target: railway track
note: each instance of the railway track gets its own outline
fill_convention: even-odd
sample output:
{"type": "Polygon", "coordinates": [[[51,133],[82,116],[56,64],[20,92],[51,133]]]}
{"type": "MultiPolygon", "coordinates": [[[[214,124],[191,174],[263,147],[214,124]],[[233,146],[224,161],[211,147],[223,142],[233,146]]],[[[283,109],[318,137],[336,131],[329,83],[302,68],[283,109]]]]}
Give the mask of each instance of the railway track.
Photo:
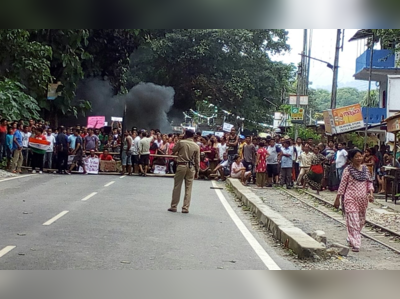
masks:
{"type": "MultiPolygon", "coordinates": [[[[291,190],[283,189],[278,189],[281,191],[295,198],[304,204],[320,212],[330,218],[340,223],[341,225],[346,226],[346,223],[341,214],[333,207],[333,203],[317,195],[304,190],[299,191],[301,192],[291,190]]],[[[399,254],[400,254],[400,242],[396,242],[395,239],[400,240],[400,233],[392,230],[381,225],[368,220],[366,220],[366,224],[362,232],[363,236],[381,244],[399,254]]]]}

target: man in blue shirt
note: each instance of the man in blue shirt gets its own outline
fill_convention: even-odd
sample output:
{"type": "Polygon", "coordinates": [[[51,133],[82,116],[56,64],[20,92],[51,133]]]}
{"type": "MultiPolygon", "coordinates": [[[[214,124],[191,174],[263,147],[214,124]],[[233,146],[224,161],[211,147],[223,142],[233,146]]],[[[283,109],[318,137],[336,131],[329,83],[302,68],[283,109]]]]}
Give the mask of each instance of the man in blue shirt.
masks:
{"type": "Polygon", "coordinates": [[[75,150],[76,144],[77,135],[76,137],[75,134],[72,134],[68,136],[68,146],[70,153],[74,150],[75,150]]]}
{"type": "Polygon", "coordinates": [[[22,165],[23,160],[22,149],[23,147],[21,130],[17,129],[14,134],[13,137],[13,156],[12,165],[11,169],[13,173],[22,173],[21,167],[22,165]]]}
{"type": "Polygon", "coordinates": [[[281,155],[281,187],[285,184],[287,189],[291,189],[292,183],[292,179],[293,157],[293,149],[290,145],[290,141],[289,140],[285,140],[282,145],[283,145],[281,155]]]}

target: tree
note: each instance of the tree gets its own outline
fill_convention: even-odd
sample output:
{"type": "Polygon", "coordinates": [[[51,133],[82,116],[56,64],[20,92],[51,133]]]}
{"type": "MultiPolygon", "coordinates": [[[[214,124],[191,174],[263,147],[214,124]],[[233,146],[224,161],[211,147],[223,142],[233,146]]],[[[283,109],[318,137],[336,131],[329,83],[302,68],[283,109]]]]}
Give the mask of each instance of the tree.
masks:
{"type": "Polygon", "coordinates": [[[45,95],[48,83],[52,81],[52,77],[50,69],[50,60],[52,56],[52,48],[35,41],[30,40],[30,31],[22,29],[0,29],[0,80],[7,78],[12,81],[19,82],[26,87],[25,92],[34,98],[45,95]]]}
{"type": "Polygon", "coordinates": [[[293,76],[293,66],[271,61],[269,54],[288,50],[287,39],[287,32],[283,30],[255,30],[237,29],[233,30],[217,29],[196,30],[188,29],[179,29],[175,30],[157,31],[151,35],[150,42],[141,46],[132,56],[131,76],[129,82],[130,87],[141,81],[150,82],[174,87],[176,93],[174,107],[183,111],[196,106],[196,102],[205,100],[219,107],[242,117],[260,122],[271,122],[270,114],[275,108],[263,100],[266,96],[278,105],[281,103],[282,93],[293,76]]]}
{"type": "Polygon", "coordinates": [[[368,92],[365,92],[363,99],[360,104],[364,107],[378,107],[379,105],[379,101],[378,92],[375,90],[371,90],[369,102],[368,99],[368,92]]]}
{"type": "Polygon", "coordinates": [[[38,105],[37,101],[26,93],[26,87],[20,83],[3,77],[3,80],[0,80],[0,114],[4,117],[9,120],[30,119],[39,119],[39,114],[40,108],[38,105]]]}
{"type": "MultiPolygon", "coordinates": [[[[316,112],[316,113],[320,113],[330,108],[331,100],[331,93],[324,89],[309,89],[309,108],[316,112]]],[[[337,91],[337,107],[341,107],[348,106],[353,104],[362,103],[366,95],[366,91],[360,91],[355,88],[346,87],[344,88],[339,88],[337,91]]],[[[375,106],[376,99],[371,103],[375,106]]],[[[373,97],[373,93],[371,93],[371,98],[373,97]]]]}
{"type": "Polygon", "coordinates": [[[76,99],[75,93],[78,85],[84,78],[99,77],[110,81],[114,89],[115,94],[126,92],[126,76],[129,70],[129,57],[133,50],[147,39],[148,31],[136,29],[75,29],[63,30],[59,29],[27,30],[20,29],[16,30],[2,29],[0,33],[0,80],[7,78],[27,87],[22,91],[36,100],[40,107],[46,111],[47,116],[73,115],[90,110],[90,103],[85,99],[76,99]],[[55,101],[48,101],[46,95],[48,83],[62,82],[61,95],[55,101]]]}

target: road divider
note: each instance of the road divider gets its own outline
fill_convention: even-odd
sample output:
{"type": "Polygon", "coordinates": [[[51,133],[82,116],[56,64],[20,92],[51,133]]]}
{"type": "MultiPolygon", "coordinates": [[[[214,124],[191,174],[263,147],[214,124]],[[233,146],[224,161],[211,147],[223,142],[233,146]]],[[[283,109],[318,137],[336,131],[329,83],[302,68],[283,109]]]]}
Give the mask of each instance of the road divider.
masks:
{"type": "Polygon", "coordinates": [[[49,226],[50,225],[68,213],[70,211],[64,211],[60,213],[46,222],[42,224],[45,226],[49,226]]]}
{"type": "Polygon", "coordinates": [[[97,192],[93,192],[87,196],[80,201],[86,201],[97,194],[97,192]]]}
{"type": "Polygon", "coordinates": [[[112,181],[104,185],[104,187],[109,187],[111,185],[115,183],[115,181],[112,181]]]}
{"type": "Polygon", "coordinates": [[[15,246],[7,246],[1,250],[0,251],[0,258],[2,257],[17,247],[15,246]]]}
{"type": "Polygon", "coordinates": [[[315,240],[280,214],[269,207],[255,194],[246,187],[238,180],[229,178],[226,183],[232,187],[232,188],[237,197],[243,202],[263,225],[272,233],[275,238],[285,245],[286,248],[290,249],[297,254],[299,258],[312,258],[316,254],[320,256],[324,256],[326,252],[326,247],[315,240]]]}

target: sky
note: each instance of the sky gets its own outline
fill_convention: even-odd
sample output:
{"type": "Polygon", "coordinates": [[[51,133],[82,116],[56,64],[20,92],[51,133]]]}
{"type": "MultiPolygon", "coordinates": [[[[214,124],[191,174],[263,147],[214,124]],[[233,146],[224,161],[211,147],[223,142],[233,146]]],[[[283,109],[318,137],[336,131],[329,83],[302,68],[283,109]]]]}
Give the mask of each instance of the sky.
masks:
{"type": "MultiPolygon", "coordinates": [[[[344,41],[343,51],[340,51],[339,58],[338,87],[354,87],[360,90],[368,90],[368,81],[355,80],[353,76],[355,72],[356,58],[362,54],[366,49],[364,45],[365,41],[357,41],[349,42],[348,40],[355,34],[358,29],[345,29],[344,41]]],[[[337,29],[312,29],[312,36],[311,57],[317,58],[334,64],[336,39],[337,29]]],[[[289,63],[293,63],[296,65],[300,62],[301,58],[300,54],[303,48],[303,29],[287,29],[289,33],[288,36],[288,43],[291,47],[291,51],[280,55],[275,55],[272,59],[289,63]]],[[[320,88],[331,90],[333,73],[331,69],[327,67],[324,63],[317,61],[311,59],[310,70],[310,87],[315,89],[320,88]]]]}

